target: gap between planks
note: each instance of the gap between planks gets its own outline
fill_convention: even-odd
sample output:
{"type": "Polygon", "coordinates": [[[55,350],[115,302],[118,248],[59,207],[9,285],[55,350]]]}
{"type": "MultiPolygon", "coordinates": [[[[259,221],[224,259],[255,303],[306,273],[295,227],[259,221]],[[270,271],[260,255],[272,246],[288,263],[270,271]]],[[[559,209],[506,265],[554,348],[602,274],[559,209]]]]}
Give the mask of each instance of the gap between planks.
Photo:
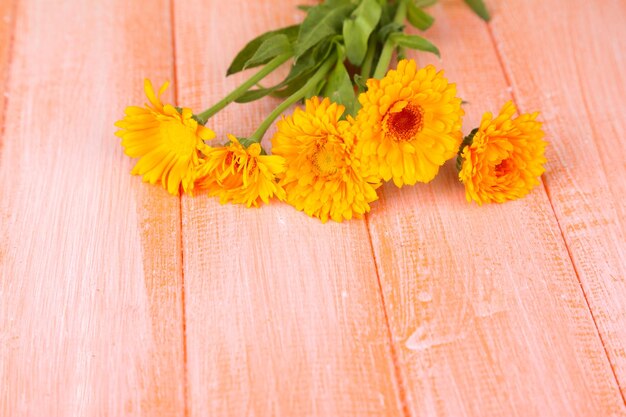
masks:
{"type": "MultiPolygon", "coordinates": [[[[186,314],[185,274],[185,265],[184,250],[185,248],[183,235],[184,231],[183,222],[183,210],[182,193],[178,198],[178,203],[180,234],[179,233],[180,245],[181,285],[181,318],[183,353],[183,405],[184,417],[188,417],[190,408],[189,405],[189,384],[188,361],[186,314]]],[[[177,63],[176,36],[176,14],[175,0],[169,0],[170,12],[170,27],[171,37],[173,94],[175,103],[179,102],[177,63]]]]}
{"type": "Polygon", "coordinates": [[[408,392],[404,378],[401,369],[389,318],[389,315],[383,291],[383,287],[380,275],[380,270],[376,255],[369,223],[369,216],[366,212],[364,218],[371,254],[374,264],[380,297],[380,302],[383,310],[384,320],[387,330],[389,342],[391,358],[392,359],[394,375],[398,388],[401,405],[402,414],[406,417],[413,417],[408,406],[408,392]]]}

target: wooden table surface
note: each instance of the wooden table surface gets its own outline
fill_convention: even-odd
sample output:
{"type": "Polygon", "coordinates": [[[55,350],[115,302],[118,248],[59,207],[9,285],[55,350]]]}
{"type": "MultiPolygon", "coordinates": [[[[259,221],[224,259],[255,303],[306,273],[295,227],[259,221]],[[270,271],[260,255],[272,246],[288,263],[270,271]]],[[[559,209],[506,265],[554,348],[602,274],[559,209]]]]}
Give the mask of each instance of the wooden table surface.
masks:
{"type": "MultiPolygon", "coordinates": [[[[246,41],[263,31],[303,19],[295,7],[302,0],[97,0],[1,0],[0,5],[0,228],[0,416],[396,416],[503,417],[626,416],[626,1],[620,0],[486,0],[494,19],[486,25],[459,0],[445,0],[430,9],[437,21],[426,35],[442,49],[442,59],[414,53],[419,64],[434,63],[456,82],[466,105],[465,127],[476,125],[485,110],[495,111],[511,97],[524,113],[540,109],[550,147],[543,183],[522,201],[480,207],[467,203],[451,162],[433,182],[399,190],[388,183],[366,220],[323,224],[281,203],[250,210],[203,196],[176,198],[129,175],[132,162],[123,153],[113,126],[126,105],[143,103],[142,78],[174,82],[167,99],[200,111],[232,89],[242,77],[223,78],[230,60],[246,41]]],[[[249,134],[277,102],[269,99],[246,106],[233,105],[209,122],[218,134],[249,134]]]]}

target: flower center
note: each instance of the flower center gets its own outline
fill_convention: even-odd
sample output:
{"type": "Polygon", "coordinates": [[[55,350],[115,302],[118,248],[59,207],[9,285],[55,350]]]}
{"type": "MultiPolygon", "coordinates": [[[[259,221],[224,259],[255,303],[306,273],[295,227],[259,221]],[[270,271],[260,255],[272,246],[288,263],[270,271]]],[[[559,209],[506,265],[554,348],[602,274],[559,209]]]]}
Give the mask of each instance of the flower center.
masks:
{"type": "Polygon", "coordinates": [[[400,111],[394,113],[388,112],[384,119],[384,126],[387,133],[391,135],[394,141],[399,142],[412,140],[423,128],[423,117],[424,113],[421,106],[409,104],[400,111]]]}
{"type": "Polygon", "coordinates": [[[161,123],[160,128],[163,142],[167,147],[170,152],[173,152],[180,156],[188,156],[192,154],[195,149],[196,144],[198,140],[192,132],[185,126],[176,121],[172,121],[165,123],[161,123]]]}
{"type": "MultiPolygon", "coordinates": [[[[224,161],[225,159],[225,166],[230,166],[233,162],[234,157],[233,152],[228,151],[226,155],[224,161]]],[[[235,164],[237,164],[236,161],[235,164]]]]}
{"type": "Polygon", "coordinates": [[[336,155],[333,149],[328,149],[329,147],[325,141],[324,143],[317,144],[315,149],[313,153],[310,158],[313,167],[317,175],[330,175],[334,174],[338,171],[338,167],[336,161],[336,155]]]}
{"type": "Polygon", "coordinates": [[[501,177],[506,175],[510,173],[511,172],[513,167],[511,161],[510,163],[510,158],[509,158],[502,160],[495,168],[495,173],[497,177],[501,177]]]}

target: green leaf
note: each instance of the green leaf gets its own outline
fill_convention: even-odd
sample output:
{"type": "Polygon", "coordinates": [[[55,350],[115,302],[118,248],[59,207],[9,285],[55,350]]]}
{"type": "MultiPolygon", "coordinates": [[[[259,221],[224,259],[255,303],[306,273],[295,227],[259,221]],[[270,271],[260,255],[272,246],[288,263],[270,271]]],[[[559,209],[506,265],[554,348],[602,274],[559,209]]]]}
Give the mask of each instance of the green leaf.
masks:
{"type": "Polygon", "coordinates": [[[377,25],[380,19],[382,10],[378,0],[363,0],[361,3],[353,12],[350,19],[345,20],[343,24],[343,34],[348,58],[351,63],[358,66],[363,62],[367,51],[369,37],[377,25]]]}
{"type": "Polygon", "coordinates": [[[359,74],[355,74],[353,78],[354,79],[354,83],[360,92],[363,92],[367,90],[366,80],[365,77],[364,77],[359,74]]]}
{"type": "Polygon", "coordinates": [[[410,23],[416,28],[422,30],[426,30],[434,23],[434,18],[419,8],[412,2],[408,2],[407,18],[410,23]]]}
{"type": "Polygon", "coordinates": [[[436,0],[414,0],[415,7],[416,6],[420,8],[428,7],[433,5],[438,1],[436,0]]]}
{"type": "Polygon", "coordinates": [[[382,6],[381,21],[380,26],[384,26],[392,22],[393,22],[397,10],[398,2],[391,3],[385,0],[382,6]]]}
{"type": "Polygon", "coordinates": [[[302,101],[305,102],[306,99],[309,99],[315,96],[319,96],[318,97],[322,95],[321,93],[326,83],[326,80],[322,79],[308,92],[307,92],[302,101]]]}
{"type": "Polygon", "coordinates": [[[407,59],[406,53],[406,49],[403,47],[398,47],[397,50],[397,59],[398,61],[402,60],[407,59]]]}
{"type": "Polygon", "coordinates": [[[329,74],[328,79],[323,91],[323,95],[330,98],[331,101],[344,105],[346,109],[345,115],[353,115],[356,100],[353,86],[346,68],[341,60],[338,60],[337,64],[333,70],[329,74]]]}
{"type": "Polygon", "coordinates": [[[245,103],[257,100],[268,95],[282,98],[287,97],[304,85],[309,78],[313,75],[317,68],[323,64],[333,50],[333,44],[332,37],[320,43],[315,47],[304,54],[292,67],[289,73],[285,79],[272,87],[250,90],[237,99],[236,102],[241,103],[245,103]]]}
{"type": "Polygon", "coordinates": [[[295,46],[295,56],[300,57],[311,48],[329,36],[338,34],[342,31],[343,22],[355,7],[349,0],[344,0],[340,1],[336,1],[331,4],[323,4],[310,9],[307,14],[307,16],[301,26],[295,46]]]}
{"type": "Polygon", "coordinates": [[[326,0],[322,2],[319,3],[323,3],[326,6],[333,8],[345,5],[352,3],[359,3],[359,0],[326,0]]]}
{"type": "Polygon", "coordinates": [[[291,73],[304,71],[306,68],[317,67],[330,55],[334,47],[334,36],[330,36],[317,43],[317,45],[296,59],[296,61],[292,68],[291,73]]]}
{"type": "Polygon", "coordinates": [[[283,34],[287,36],[292,43],[296,40],[300,29],[300,25],[293,25],[273,31],[267,32],[248,42],[241,51],[237,54],[227,71],[228,76],[243,70],[245,65],[253,56],[264,42],[266,40],[277,34],[283,34]]]}
{"type": "Polygon", "coordinates": [[[440,57],[440,53],[437,47],[425,38],[415,35],[408,35],[401,33],[394,33],[389,36],[395,44],[402,47],[424,51],[433,53],[439,57],[440,57]]]}
{"type": "Polygon", "coordinates": [[[245,103],[257,100],[266,96],[269,95],[276,97],[284,98],[289,96],[303,86],[314,73],[316,68],[311,68],[303,71],[303,72],[294,74],[289,76],[280,83],[272,87],[250,90],[245,93],[236,100],[237,103],[245,103]]]}
{"type": "Polygon", "coordinates": [[[243,69],[249,68],[264,64],[279,55],[290,53],[293,51],[290,41],[287,35],[283,34],[274,34],[274,35],[266,39],[259,47],[254,54],[244,65],[243,69]]]}
{"type": "Polygon", "coordinates": [[[377,32],[378,42],[384,43],[389,36],[393,33],[400,32],[404,29],[404,25],[395,22],[391,22],[381,27],[377,32]]]}
{"type": "Polygon", "coordinates": [[[483,19],[483,20],[488,22],[490,20],[490,16],[485,4],[482,0],[465,0],[465,1],[475,13],[483,19]]]}
{"type": "MultiPolygon", "coordinates": [[[[303,85],[310,77],[328,58],[334,49],[335,48],[334,37],[332,36],[319,43],[313,48],[308,51],[296,61],[285,80],[281,84],[279,88],[296,83],[300,83],[303,85]]],[[[276,95],[275,96],[280,97],[280,95],[276,95]]]]}
{"type": "Polygon", "coordinates": [[[262,88],[251,90],[249,90],[236,99],[235,102],[240,103],[246,103],[258,100],[272,93],[274,86],[269,88],[262,88]]]}

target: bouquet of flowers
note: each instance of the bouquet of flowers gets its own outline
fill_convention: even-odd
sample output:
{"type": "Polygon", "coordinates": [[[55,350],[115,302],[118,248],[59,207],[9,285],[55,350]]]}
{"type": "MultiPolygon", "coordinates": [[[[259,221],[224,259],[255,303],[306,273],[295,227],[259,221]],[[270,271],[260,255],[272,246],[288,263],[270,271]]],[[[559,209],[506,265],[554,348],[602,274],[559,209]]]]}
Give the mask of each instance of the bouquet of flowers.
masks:
{"type": "MultiPolygon", "coordinates": [[[[423,37],[405,33],[406,22],[420,30],[426,30],[435,21],[424,9],[435,0],[326,0],[316,6],[300,6],[306,15],[302,23],[267,32],[250,41],[236,56],[227,71],[228,75],[251,69],[257,71],[232,92],[207,110],[197,114],[188,108],[164,104],[160,98],[168,83],[155,92],[150,81],[146,79],[144,87],[149,103],[142,107],[127,107],[124,118],[116,123],[125,154],[138,160],[131,173],[152,184],[160,183],[172,195],[202,193],[219,197],[221,202],[256,207],[273,199],[283,201],[321,221],[360,218],[370,210],[370,204],[378,198],[377,190],[383,182],[393,181],[396,187],[431,181],[445,162],[455,157],[460,182],[464,185],[467,200],[479,203],[502,202],[523,197],[537,184],[544,169],[546,144],[537,113],[516,115],[516,106],[511,102],[506,103],[496,117],[486,112],[479,126],[463,137],[463,100],[457,96],[456,86],[431,64],[421,69],[404,55],[407,48],[439,55],[437,47],[423,37]],[[267,96],[278,98],[279,103],[254,132],[237,132],[218,142],[210,126],[211,118],[230,103],[248,103],[267,96]],[[285,78],[274,85],[262,85],[263,80],[283,65],[291,66],[285,78]],[[268,129],[279,117],[269,150],[261,147],[261,140],[268,129]],[[283,114],[298,101],[305,104],[289,115],[283,114]],[[394,54],[399,61],[389,70],[394,54]]],[[[482,0],[465,0],[483,19],[490,19],[482,0]]]]}

